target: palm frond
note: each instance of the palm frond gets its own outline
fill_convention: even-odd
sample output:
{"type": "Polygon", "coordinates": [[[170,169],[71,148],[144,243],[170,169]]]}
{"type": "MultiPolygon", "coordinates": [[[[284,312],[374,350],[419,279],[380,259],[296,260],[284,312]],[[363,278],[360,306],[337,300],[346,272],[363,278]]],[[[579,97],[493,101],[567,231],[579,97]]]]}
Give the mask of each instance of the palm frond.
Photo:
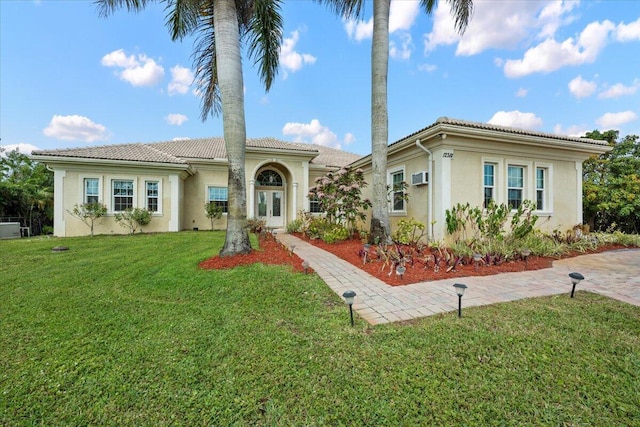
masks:
{"type": "Polygon", "coordinates": [[[346,19],[357,19],[361,17],[364,11],[364,0],[313,0],[318,3],[326,5],[335,13],[340,16],[346,19]]]}
{"type": "Polygon", "coordinates": [[[283,23],[280,11],[281,0],[255,0],[253,6],[253,14],[250,22],[249,31],[250,38],[249,45],[249,56],[254,58],[254,65],[258,65],[260,72],[260,77],[268,92],[274,79],[278,72],[280,48],[282,43],[283,33],[283,23]]]}
{"type": "Polygon", "coordinates": [[[107,17],[119,9],[125,8],[129,11],[138,12],[145,8],[147,4],[151,3],[158,0],[95,0],[94,3],[98,9],[98,13],[100,17],[107,17]]]}
{"type": "Polygon", "coordinates": [[[447,0],[450,4],[451,8],[451,12],[454,17],[455,27],[459,34],[463,34],[465,32],[473,13],[473,0],[447,0]]]}
{"type": "Polygon", "coordinates": [[[200,0],[168,0],[165,9],[167,13],[165,20],[165,24],[169,31],[173,41],[181,40],[186,36],[190,34],[197,28],[199,16],[200,0]]]}
{"type": "Polygon", "coordinates": [[[195,76],[194,81],[196,86],[196,90],[201,98],[201,118],[204,122],[209,115],[214,116],[220,114],[222,110],[222,106],[218,82],[214,24],[213,1],[211,0],[201,2],[200,6],[196,37],[195,48],[193,54],[193,66],[195,70],[195,76]]]}

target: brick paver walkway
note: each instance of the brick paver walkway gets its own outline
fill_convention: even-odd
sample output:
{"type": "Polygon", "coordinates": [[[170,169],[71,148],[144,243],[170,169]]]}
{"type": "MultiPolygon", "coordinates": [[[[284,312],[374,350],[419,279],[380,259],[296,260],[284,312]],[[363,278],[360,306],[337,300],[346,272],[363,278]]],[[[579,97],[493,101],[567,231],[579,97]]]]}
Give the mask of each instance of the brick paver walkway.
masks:
{"type": "Polygon", "coordinates": [[[358,315],[372,324],[378,324],[424,317],[457,309],[458,300],[453,287],[456,282],[465,283],[468,287],[463,298],[463,307],[484,305],[571,292],[571,284],[568,274],[574,270],[584,275],[585,279],[576,289],[591,291],[635,305],[640,307],[640,249],[629,249],[586,255],[555,261],[552,268],[512,273],[503,273],[498,275],[449,279],[392,287],[351,264],[294,236],[281,232],[275,237],[287,247],[295,246],[294,252],[308,263],[335,293],[341,296],[345,290],[354,290],[357,295],[353,306],[358,315]]]}

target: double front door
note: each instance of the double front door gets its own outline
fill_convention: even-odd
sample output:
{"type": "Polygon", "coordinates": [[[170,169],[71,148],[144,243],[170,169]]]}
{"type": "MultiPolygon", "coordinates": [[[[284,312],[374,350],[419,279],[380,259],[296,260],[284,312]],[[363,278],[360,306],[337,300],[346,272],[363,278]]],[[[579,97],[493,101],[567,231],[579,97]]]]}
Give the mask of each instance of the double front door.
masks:
{"type": "Polygon", "coordinates": [[[256,199],[257,203],[257,215],[258,219],[264,220],[267,227],[284,227],[283,196],[283,190],[258,190],[256,199]]]}

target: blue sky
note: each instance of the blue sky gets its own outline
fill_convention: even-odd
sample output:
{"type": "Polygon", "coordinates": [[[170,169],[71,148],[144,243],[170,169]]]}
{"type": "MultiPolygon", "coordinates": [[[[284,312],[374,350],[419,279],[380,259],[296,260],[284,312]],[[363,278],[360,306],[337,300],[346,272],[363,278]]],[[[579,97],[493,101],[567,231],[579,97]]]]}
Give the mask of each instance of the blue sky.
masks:
{"type": "MultiPolygon", "coordinates": [[[[433,123],[440,116],[526,128],[545,132],[576,135],[595,129],[618,129],[622,135],[640,134],[640,1],[594,1],[476,0],[474,17],[462,39],[454,31],[447,2],[441,1],[433,16],[427,16],[413,0],[392,0],[389,75],[389,143],[433,123]]],[[[163,7],[154,5],[137,15],[121,11],[106,19],[100,18],[92,1],[4,1],[0,1],[0,145],[10,149],[18,146],[22,151],[217,136],[222,136],[222,121],[219,116],[200,121],[200,101],[192,87],[192,39],[172,43],[165,27],[163,7]]],[[[269,93],[265,93],[250,60],[244,60],[247,137],[267,137],[322,144],[361,154],[370,153],[370,95],[371,3],[363,22],[346,22],[311,0],[288,0],[282,10],[285,26],[280,72],[269,93]]]]}

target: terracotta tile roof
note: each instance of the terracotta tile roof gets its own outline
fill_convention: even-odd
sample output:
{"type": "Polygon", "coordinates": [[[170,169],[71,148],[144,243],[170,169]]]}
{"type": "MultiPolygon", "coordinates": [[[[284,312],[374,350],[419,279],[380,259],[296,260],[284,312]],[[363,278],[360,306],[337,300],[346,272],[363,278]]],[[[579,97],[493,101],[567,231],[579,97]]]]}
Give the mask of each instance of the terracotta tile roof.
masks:
{"type": "Polygon", "coordinates": [[[424,128],[412,133],[393,143],[392,145],[431,128],[441,125],[451,125],[469,128],[498,131],[508,133],[548,138],[565,141],[577,142],[587,144],[608,146],[607,141],[594,140],[586,138],[574,137],[523,129],[478,122],[468,121],[446,117],[440,117],[432,124],[424,128]]]}
{"type": "MultiPolygon", "coordinates": [[[[41,156],[83,158],[113,160],[165,163],[188,164],[188,159],[226,159],[226,151],[223,138],[217,137],[159,142],[146,144],[142,143],[112,145],[54,150],[46,150],[34,151],[32,155],[41,156]]],[[[288,142],[272,138],[249,138],[247,142],[247,149],[262,149],[295,151],[317,153],[310,163],[314,164],[341,167],[359,159],[360,155],[318,145],[288,142]]]]}

